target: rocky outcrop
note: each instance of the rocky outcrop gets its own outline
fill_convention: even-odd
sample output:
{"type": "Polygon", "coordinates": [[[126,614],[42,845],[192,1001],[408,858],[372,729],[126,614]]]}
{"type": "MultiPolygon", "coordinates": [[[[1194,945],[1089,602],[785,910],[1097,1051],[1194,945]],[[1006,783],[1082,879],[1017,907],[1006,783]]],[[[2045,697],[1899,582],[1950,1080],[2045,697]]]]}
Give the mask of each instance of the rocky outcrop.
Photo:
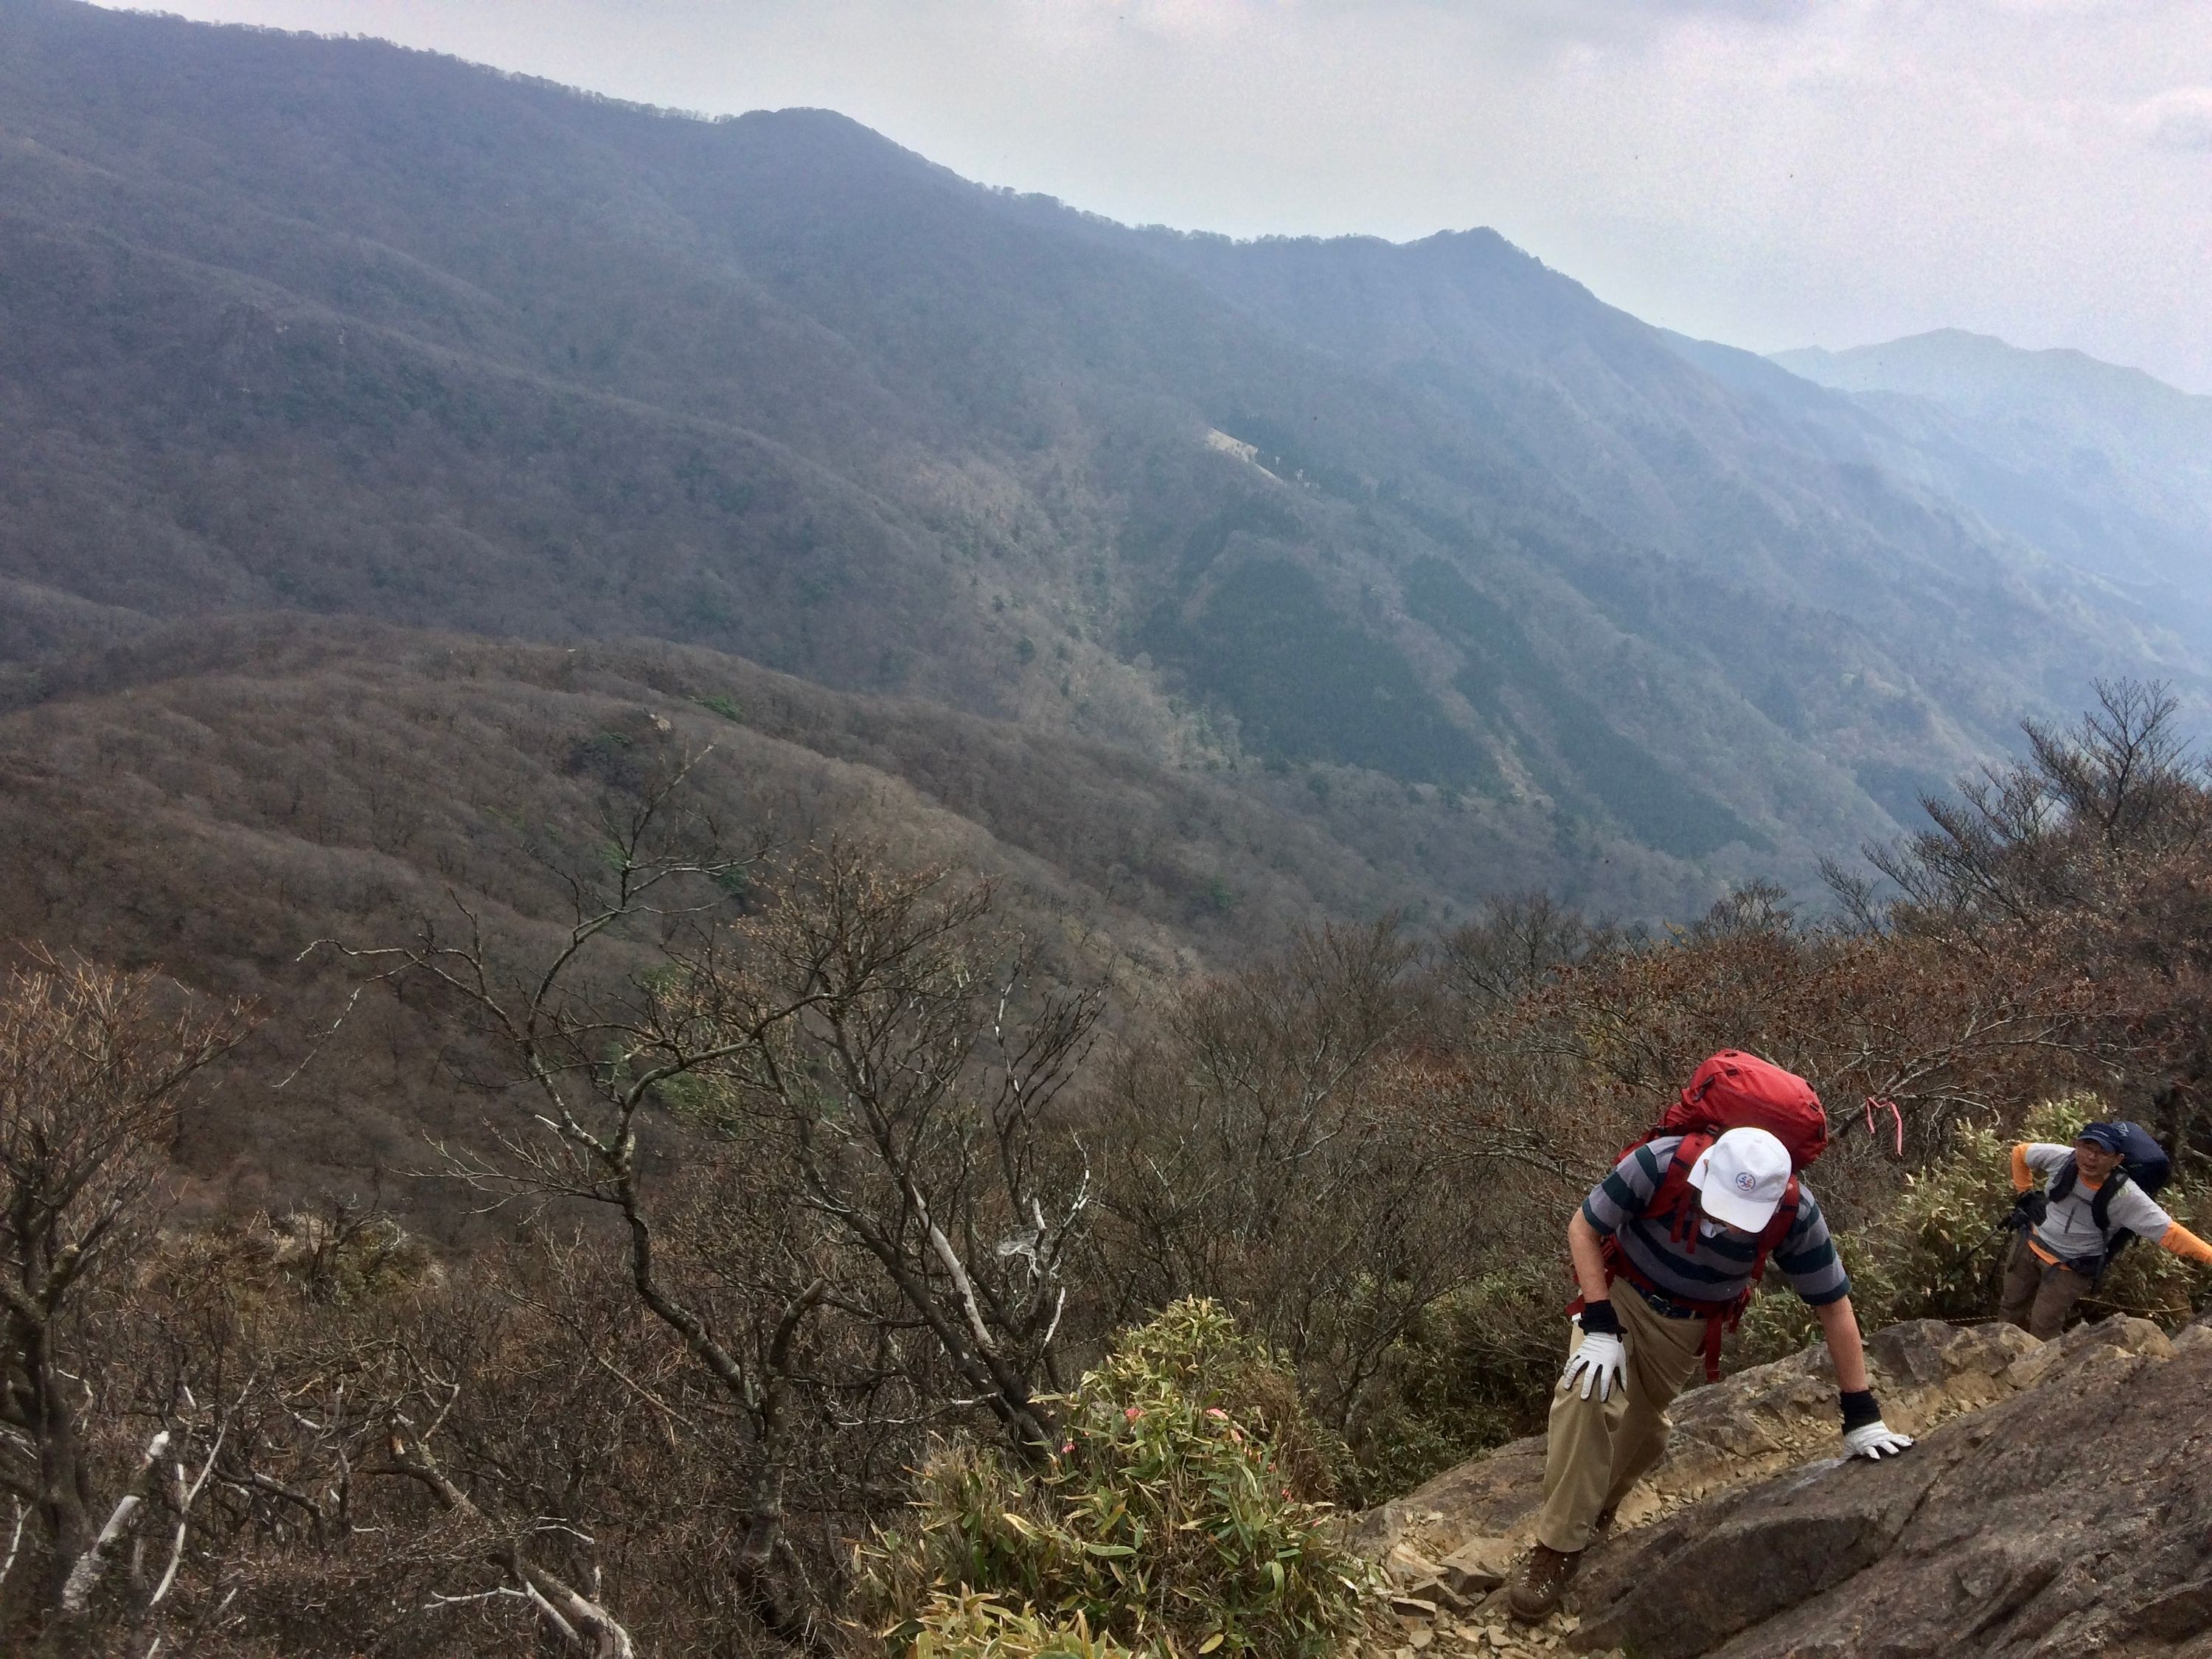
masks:
{"type": "MultiPolygon", "coordinates": [[[[1753,1484],[1839,1448],[1836,1383],[1824,1347],[1817,1347],[1683,1394],[1670,1409],[1673,1431],[1666,1460],[1623,1505],[1617,1523],[1623,1530],[1644,1526],[1697,1499],[1753,1484]]],[[[1368,1512],[1359,1522],[1358,1541],[1377,1558],[1397,1557],[1401,1577],[1422,1562],[1502,1565],[1526,1548],[1541,1490],[1546,1441],[1539,1435],[1514,1442],[1439,1475],[1405,1498],[1368,1512]]],[[[1869,1340],[1869,1360],[1888,1422],[1917,1435],[1952,1417],[2002,1398],[2017,1386],[2011,1369],[2040,1345],[2009,1326],[1960,1328],[1925,1320],[1891,1328],[1869,1340]]]]}
{"type": "Polygon", "coordinates": [[[1583,1617],[1572,1646],[1626,1649],[1642,1659],[1913,1659],[1966,1653],[2038,1659],[2092,1654],[2212,1656],[2212,1328],[2194,1327],[2173,1341],[2145,1321],[2115,1317],[2022,1356],[2007,1371],[2008,1397],[1934,1431],[1910,1456],[1877,1465],[1823,1458],[1780,1477],[1706,1499],[1595,1551],[1577,1591],[1583,1617]]]}
{"type": "Polygon", "coordinates": [[[1887,1420],[1922,1437],[1912,1454],[1875,1465],[1840,1457],[1832,1376],[1817,1348],[1681,1397],[1668,1456],[1589,1554],[1562,1617],[1536,1632],[1507,1625],[1494,1589],[1527,1543],[1542,1482],[1541,1437],[1502,1448],[1362,1518],[1361,1537],[1399,1579],[1407,1650],[1517,1654],[1626,1651],[1639,1659],[1909,1659],[1923,1655],[2212,1656],[2212,1329],[2199,1325],[2171,1340],[2148,1322],[2115,1317],[2045,1345],[2007,1327],[1913,1322],[1878,1334],[1869,1346],[1887,1420]]]}

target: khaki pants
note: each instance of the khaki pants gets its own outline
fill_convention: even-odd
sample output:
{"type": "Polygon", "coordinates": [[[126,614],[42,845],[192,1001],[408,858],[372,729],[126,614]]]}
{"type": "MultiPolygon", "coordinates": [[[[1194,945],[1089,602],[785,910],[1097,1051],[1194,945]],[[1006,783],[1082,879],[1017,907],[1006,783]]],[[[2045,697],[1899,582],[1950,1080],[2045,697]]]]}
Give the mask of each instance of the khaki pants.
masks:
{"type": "MultiPolygon", "coordinates": [[[[1571,1386],[1564,1377],[1554,1391],[1549,1413],[1544,1498],[1536,1530],[1537,1540],[1556,1552],[1574,1553],[1588,1547],[1596,1516],[1621,1500],[1640,1478],[1658,1462],[1666,1447],[1669,1426],[1665,1409],[1702,1361],[1707,1322],[1703,1318],[1668,1319],[1654,1311],[1628,1285],[1621,1284],[1612,1299],[1626,1349],[1627,1375],[1601,1402],[1594,1386],[1588,1400],[1580,1397],[1581,1376],[1571,1386]]],[[[1569,1351],[1571,1356],[1583,1339],[1577,1325],[1569,1351]]]]}
{"type": "Polygon", "coordinates": [[[2039,1340],[2048,1340],[2060,1334],[2075,1305],[2094,1284],[2090,1276],[2065,1267],[2045,1263],[2031,1250],[2027,1232],[2016,1236],[2007,1261],[2001,1304],[2002,1320],[2027,1330],[2039,1340]]]}

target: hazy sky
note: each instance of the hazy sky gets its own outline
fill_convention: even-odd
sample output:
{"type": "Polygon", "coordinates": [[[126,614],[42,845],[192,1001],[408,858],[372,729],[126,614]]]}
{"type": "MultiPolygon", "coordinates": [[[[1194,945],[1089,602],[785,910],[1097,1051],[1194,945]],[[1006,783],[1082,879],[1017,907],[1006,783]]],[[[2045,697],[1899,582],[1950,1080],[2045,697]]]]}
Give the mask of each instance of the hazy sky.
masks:
{"type": "Polygon", "coordinates": [[[1998,334],[2021,345],[2072,345],[2205,392],[2212,379],[2212,3],[2205,0],[161,0],[187,16],[386,37],[627,97],[711,112],[798,105],[834,107],[973,179],[1047,192],[1113,217],[1248,234],[1364,231],[1400,239],[1486,224],[1648,320],[1759,349],[1857,343],[1947,325],[1998,334]]]}

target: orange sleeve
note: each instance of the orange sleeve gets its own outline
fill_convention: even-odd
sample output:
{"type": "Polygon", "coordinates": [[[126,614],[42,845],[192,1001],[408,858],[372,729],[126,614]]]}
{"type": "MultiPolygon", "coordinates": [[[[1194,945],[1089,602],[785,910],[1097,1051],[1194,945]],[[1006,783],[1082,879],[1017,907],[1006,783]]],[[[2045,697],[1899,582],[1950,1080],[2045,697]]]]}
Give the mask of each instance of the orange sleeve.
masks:
{"type": "Polygon", "coordinates": [[[2207,1264],[2212,1264],[2212,1245],[2194,1234],[2176,1220],[2171,1224],[2159,1242],[2162,1248],[2172,1253],[2207,1264]]]}
{"type": "Polygon", "coordinates": [[[2011,1177],[2016,1191],[2025,1193],[2034,1185],[2034,1177],[2026,1158],[2028,1143],[2017,1143],[2012,1147],[2010,1157],[2011,1177]]]}

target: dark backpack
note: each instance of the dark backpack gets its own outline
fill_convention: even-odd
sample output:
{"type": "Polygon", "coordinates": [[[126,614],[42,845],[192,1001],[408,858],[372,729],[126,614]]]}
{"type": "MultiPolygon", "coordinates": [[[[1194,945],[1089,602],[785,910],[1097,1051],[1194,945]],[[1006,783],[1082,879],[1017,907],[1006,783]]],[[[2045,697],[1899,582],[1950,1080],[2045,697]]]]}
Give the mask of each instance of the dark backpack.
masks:
{"type": "MultiPolygon", "coordinates": [[[[2112,1227],[2109,1219],[2110,1206],[2115,1194],[2130,1182],[2153,1199],[2166,1186],[2172,1174],[2171,1158],[2153,1136],[2138,1123],[2121,1120],[2112,1126],[2121,1132],[2125,1140],[2119,1165],[2093,1196],[2091,1203],[2092,1221],[2105,1239],[2105,1252],[2096,1271],[2099,1277],[2135,1236],[2130,1229],[2112,1227]]],[[[2070,1156],[2051,1177],[2046,1190],[2050,1200],[2062,1200],[2072,1192],[2079,1176],[2075,1160],[2070,1156]]]]}

